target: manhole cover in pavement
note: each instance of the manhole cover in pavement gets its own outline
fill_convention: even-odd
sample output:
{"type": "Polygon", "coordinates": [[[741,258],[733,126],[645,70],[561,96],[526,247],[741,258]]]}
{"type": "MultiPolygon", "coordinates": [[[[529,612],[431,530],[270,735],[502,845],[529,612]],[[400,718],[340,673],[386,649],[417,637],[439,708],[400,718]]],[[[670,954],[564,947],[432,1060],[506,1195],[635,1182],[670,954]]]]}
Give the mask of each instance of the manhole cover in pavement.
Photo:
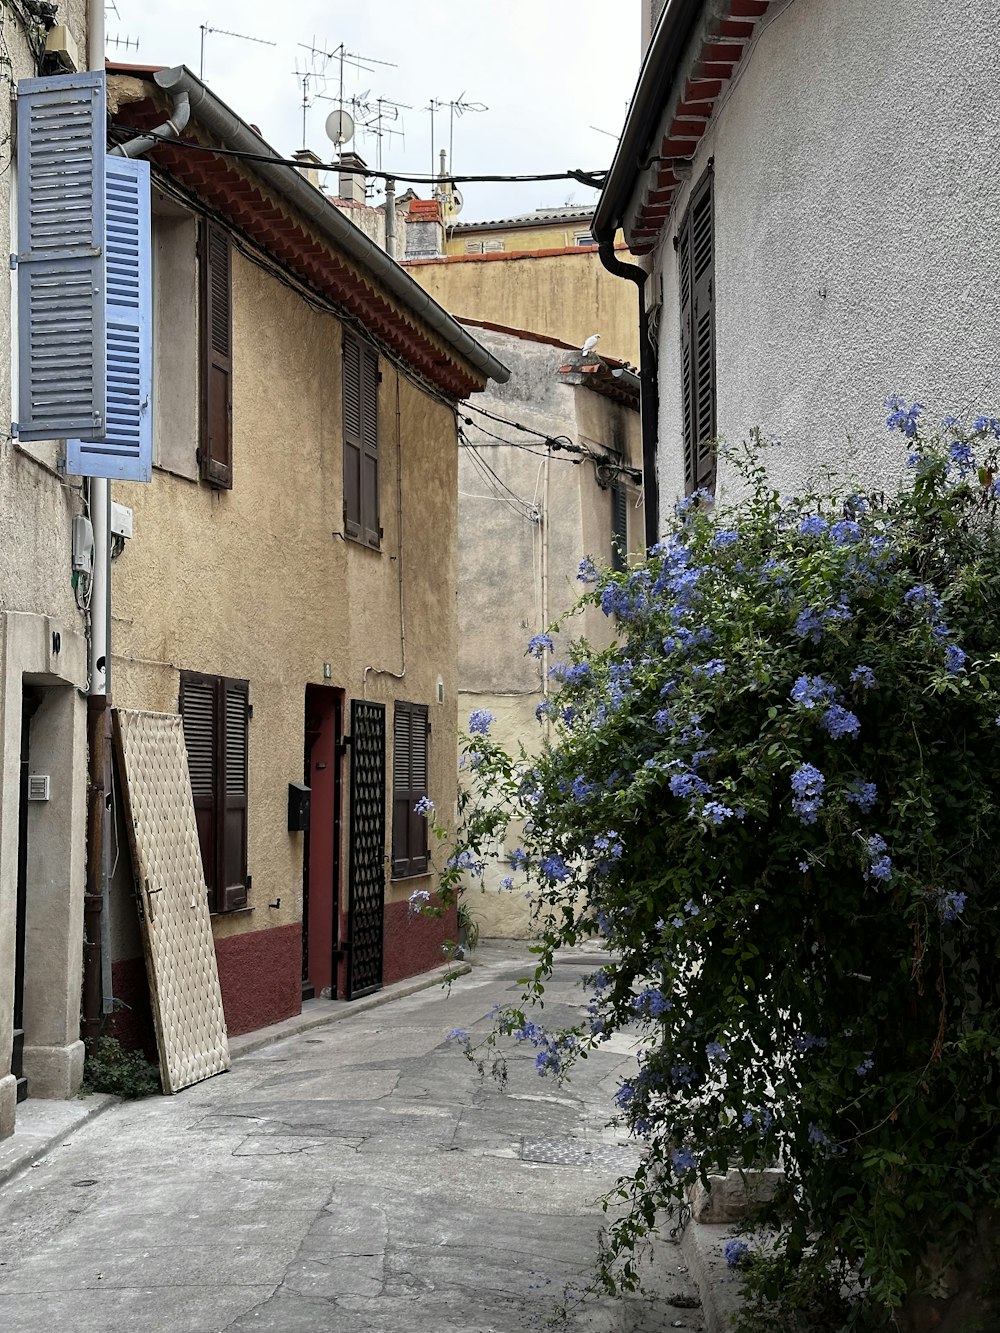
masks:
{"type": "Polygon", "coordinates": [[[524,1142],[521,1153],[522,1160],[543,1163],[631,1173],[641,1160],[636,1152],[628,1147],[573,1139],[563,1140],[524,1142]]]}

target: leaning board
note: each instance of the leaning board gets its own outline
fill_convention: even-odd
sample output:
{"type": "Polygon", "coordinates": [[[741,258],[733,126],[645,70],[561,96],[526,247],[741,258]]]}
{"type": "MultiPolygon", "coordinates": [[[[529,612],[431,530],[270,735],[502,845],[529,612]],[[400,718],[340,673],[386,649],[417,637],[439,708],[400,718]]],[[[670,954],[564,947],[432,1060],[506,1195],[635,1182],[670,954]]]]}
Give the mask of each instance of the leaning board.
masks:
{"type": "Polygon", "coordinates": [[[179,715],[113,709],[115,743],[124,785],[125,812],[136,880],[136,893],[164,1092],[172,1093],[229,1068],[230,1060],[219,979],[181,719],[179,715]]]}

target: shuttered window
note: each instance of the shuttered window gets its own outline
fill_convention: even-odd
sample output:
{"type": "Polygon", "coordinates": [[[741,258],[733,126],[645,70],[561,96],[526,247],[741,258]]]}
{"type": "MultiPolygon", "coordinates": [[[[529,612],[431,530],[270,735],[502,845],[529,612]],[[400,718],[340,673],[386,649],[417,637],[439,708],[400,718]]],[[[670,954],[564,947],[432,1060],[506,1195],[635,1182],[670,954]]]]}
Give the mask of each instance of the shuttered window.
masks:
{"type": "Polygon", "coordinates": [[[681,389],[685,482],[687,494],[701,488],[714,492],[716,477],[716,361],[715,356],[713,175],[710,169],[698,184],[678,236],[681,337],[681,389]]]}
{"type": "Polygon", "coordinates": [[[415,812],[414,805],[427,796],[429,723],[427,706],[397,701],[394,712],[393,751],[392,876],[396,878],[425,873],[428,867],[427,832],[426,817],[415,812]]]}
{"type": "Polygon", "coordinates": [[[199,461],[201,476],[213,487],[226,490],[233,486],[232,445],[232,303],[231,278],[231,245],[228,231],[207,219],[202,222],[199,246],[200,274],[201,415],[199,461]]]}
{"type": "Polygon", "coordinates": [[[150,172],[149,162],[109,156],[106,163],[106,433],[102,440],[93,442],[78,438],[67,439],[67,471],[76,475],[149,482],[152,470],[152,334],[150,172]]]}
{"type": "Polygon", "coordinates": [[[17,145],[18,435],[25,440],[105,437],[107,400],[105,305],[106,107],[104,71],[18,81],[17,88],[17,145]]]}
{"type": "Polygon", "coordinates": [[[374,548],[380,547],[379,448],[378,394],[380,379],[378,356],[374,349],[345,329],[343,337],[344,522],[346,535],[374,548]]]}
{"type": "Polygon", "coordinates": [[[247,872],[247,817],[249,702],[248,681],[189,672],[181,672],[180,704],[197,825],[210,908],[217,913],[237,910],[246,906],[250,881],[247,872]]]}
{"type": "Polygon", "coordinates": [[[611,504],[612,508],[611,529],[611,554],[612,568],[617,572],[624,571],[627,564],[628,542],[628,500],[625,485],[619,481],[611,486],[611,504]]]}

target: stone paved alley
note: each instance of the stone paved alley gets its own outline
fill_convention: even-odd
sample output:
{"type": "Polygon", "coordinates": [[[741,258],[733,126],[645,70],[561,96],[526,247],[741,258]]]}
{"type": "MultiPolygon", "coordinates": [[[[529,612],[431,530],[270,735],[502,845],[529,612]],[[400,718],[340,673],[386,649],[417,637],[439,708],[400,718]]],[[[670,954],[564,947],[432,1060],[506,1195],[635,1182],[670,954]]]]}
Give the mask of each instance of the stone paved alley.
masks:
{"type": "MultiPolygon", "coordinates": [[[[449,996],[437,985],[237,1058],[231,1071],[171,1097],[113,1106],[0,1190],[0,1329],[78,1333],[422,1333],[515,1333],[544,1328],[564,1287],[585,1283],[603,1218],[598,1199],[634,1157],[605,1125],[615,1087],[633,1057],[624,1038],[588,1060],[568,1087],[536,1076],[531,1049],[512,1050],[507,1090],[483,1082],[447,1033],[456,1026],[482,1033],[492,1006],[516,998],[515,980],[531,966],[524,945],[481,948],[473,972],[457,979],[449,996]]],[[[595,1331],[702,1328],[700,1311],[683,1308],[694,1290],[679,1253],[668,1242],[659,1286],[677,1301],[600,1299],[572,1312],[566,1328],[595,1331]]],[[[545,1022],[568,1021],[584,997],[579,981],[599,965],[600,956],[580,954],[561,964],[546,993],[545,1022]]]]}

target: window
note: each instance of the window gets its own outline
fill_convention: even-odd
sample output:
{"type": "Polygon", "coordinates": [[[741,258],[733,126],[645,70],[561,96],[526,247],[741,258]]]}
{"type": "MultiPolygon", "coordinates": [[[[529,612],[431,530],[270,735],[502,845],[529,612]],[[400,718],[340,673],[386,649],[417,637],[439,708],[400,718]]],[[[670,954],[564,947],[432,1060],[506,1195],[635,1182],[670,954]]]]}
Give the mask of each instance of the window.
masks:
{"type": "Polygon", "coordinates": [[[484,253],[484,242],[481,240],[467,240],[464,244],[464,250],[466,254],[480,254],[484,253]]]}
{"type": "Polygon", "coordinates": [[[700,488],[714,491],[716,476],[716,379],[714,313],[714,249],[713,176],[710,168],[696,188],[677,238],[681,327],[681,387],[685,482],[686,493],[690,493],[700,488]]]}
{"type": "Polygon", "coordinates": [[[216,489],[230,489],[233,484],[232,451],[232,357],[231,244],[228,232],[206,218],[202,223],[200,240],[201,380],[201,416],[199,462],[201,477],[216,489]]]}
{"type": "Polygon", "coordinates": [[[483,240],[483,253],[499,253],[505,251],[505,241],[501,238],[483,240]]]}
{"type": "Polygon", "coordinates": [[[345,329],[343,336],[344,511],[345,534],[376,549],[380,546],[379,503],[379,446],[378,391],[381,378],[377,351],[345,329]]]}
{"type": "Polygon", "coordinates": [[[415,803],[427,795],[429,719],[427,705],[397,702],[394,709],[393,745],[392,877],[397,878],[425,873],[428,867],[427,832],[426,817],[415,812],[415,803]]]}
{"type": "Polygon", "coordinates": [[[574,245],[577,247],[592,247],[598,244],[590,230],[583,232],[578,232],[574,234],[574,245]]]}
{"type": "Polygon", "coordinates": [[[181,673],[179,710],[182,718],[200,844],[210,909],[216,913],[246,908],[250,881],[247,871],[247,830],[249,682],[185,671],[181,673]]]}
{"type": "Polygon", "coordinates": [[[628,501],[626,487],[620,479],[611,486],[611,559],[613,571],[623,572],[627,565],[628,541],[628,501]]]}

